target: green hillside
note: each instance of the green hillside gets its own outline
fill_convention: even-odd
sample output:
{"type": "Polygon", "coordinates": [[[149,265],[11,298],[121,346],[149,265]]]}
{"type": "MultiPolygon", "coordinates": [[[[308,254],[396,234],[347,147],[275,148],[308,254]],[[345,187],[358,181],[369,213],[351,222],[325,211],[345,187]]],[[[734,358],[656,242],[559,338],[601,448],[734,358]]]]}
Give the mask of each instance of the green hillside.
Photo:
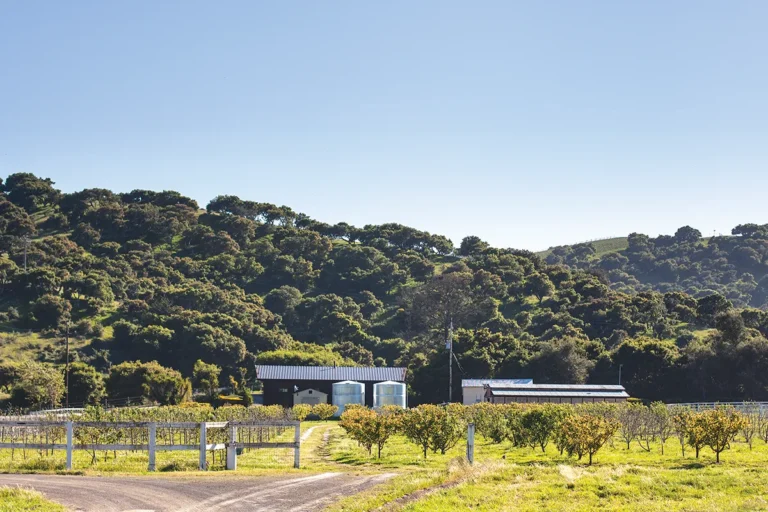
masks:
{"type": "MultiPolygon", "coordinates": [[[[613,238],[608,238],[587,242],[595,248],[595,256],[601,256],[608,253],[621,251],[626,249],[628,245],[627,237],[617,237],[613,238]]],[[[540,251],[535,254],[545,259],[556,247],[551,247],[544,251],[540,251]]]]}
{"type": "MultiPolygon", "coordinates": [[[[623,382],[633,395],[646,399],[685,400],[768,399],[768,312],[734,307],[759,303],[768,236],[759,227],[706,244],[696,230],[683,229],[674,236],[651,239],[642,235],[553,249],[543,258],[527,251],[495,248],[471,235],[457,245],[445,237],[398,224],[354,226],[342,222],[332,226],[286,207],[228,196],[215,197],[205,208],[176,192],[137,190],[125,193],[93,188],[63,195],[51,181],[28,174],[10,175],[0,187],[0,358],[14,364],[28,359],[59,366],[63,361],[62,340],[68,330],[83,384],[76,401],[95,400],[90,390],[102,379],[109,397],[126,398],[129,388],[153,401],[183,401],[191,379],[197,388],[215,383],[241,389],[254,384],[254,363],[398,365],[407,366],[412,403],[444,401],[448,372],[444,341],[453,325],[454,350],[462,368],[454,373],[454,390],[465,377],[530,377],[539,382],[615,382],[621,365],[623,382]],[[675,286],[650,285],[640,279],[675,277],[675,286]],[[694,297],[681,288],[697,286],[694,297]]],[[[38,399],[17,375],[37,375],[43,368],[8,364],[0,369],[2,383],[21,402],[38,399]]]]}

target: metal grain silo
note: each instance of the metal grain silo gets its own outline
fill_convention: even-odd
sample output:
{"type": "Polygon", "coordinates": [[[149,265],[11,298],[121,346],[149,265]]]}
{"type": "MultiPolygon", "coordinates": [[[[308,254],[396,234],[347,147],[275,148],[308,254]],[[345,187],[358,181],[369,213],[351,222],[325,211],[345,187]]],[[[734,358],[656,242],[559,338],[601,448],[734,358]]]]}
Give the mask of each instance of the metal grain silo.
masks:
{"type": "Polygon", "coordinates": [[[373,388],[374,398],[374,407],[376,408],[388,405],[395,405],[406,409],[406,384],[401,382],[387,381],[374,384],[373,388]]]}
{"type": "Polygon", "coordinates": [[[365,384],[354,381],[335,382],[332,386],[332,404],[338,406],[338,410],[335,416],[340,416],[347,405],[354,404],[365,405],[365,384]]]}

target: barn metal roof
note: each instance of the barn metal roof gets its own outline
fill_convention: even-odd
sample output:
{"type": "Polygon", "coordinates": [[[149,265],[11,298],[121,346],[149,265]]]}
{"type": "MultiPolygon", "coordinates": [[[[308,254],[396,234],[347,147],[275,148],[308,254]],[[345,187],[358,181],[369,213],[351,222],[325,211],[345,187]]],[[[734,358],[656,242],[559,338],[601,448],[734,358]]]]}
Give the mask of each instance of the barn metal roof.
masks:
{"type": "Polygon", "coordinates": [[[496,385],[500,385],[505,387],[509,385],[526,385],[533,384],[533,379],[462,379],[462,387],[481,387],[492,384],[496,385]]]}
{"type": "Polygon", "coordinates": [[[610,398],[629,398],[629,395],[624,391],[609,392],[595,391],[547,391],[525,390],[497,390],[491,389],[492,396],[511,397],[558,397],[569,398],[573,397],[610,398]]]}
{"type": "Polygon", "coordinates": [[[322,366],[298,366],[276,365],[256,365],[257,380],[308,380],[331,381],[388,381],[405,382],[406,368],[400,367],[364,367],[322,366]]]}
{"type": "Polygon", "coordinates": [[[495,389],[518,390],[528,390],[551,391],[555,390],[570,391],[625,391],[624,387],[620,385],[602,385],[580,384],[508,384],[498,383],[492,380],[485,386],[495,389]]]}

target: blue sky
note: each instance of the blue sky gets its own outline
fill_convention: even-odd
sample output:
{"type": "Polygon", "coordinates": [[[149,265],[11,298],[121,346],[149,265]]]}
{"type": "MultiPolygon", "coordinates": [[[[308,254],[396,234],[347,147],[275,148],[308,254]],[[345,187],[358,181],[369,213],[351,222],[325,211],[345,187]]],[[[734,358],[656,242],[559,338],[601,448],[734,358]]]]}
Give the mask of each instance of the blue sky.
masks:
{"type": "Polygon", "coordinates": [[[768,223],[765,200],[768,183],[768,30],[768,1],[492,1],[286,2],[226,1],[0,1],[0,176],[23,170],[52,178],[64,192],[99,186],[122,192],[136,188],[177,190],[204,203],[217,194],[236,194],[243,198],[286,205],[327,222],[373,223],[398,222],[451,237],[456,242],[473,233],[497,246],[533,249],[637,231],[656,235],[689,223],[708,234],[745,222],[768,223]]]}

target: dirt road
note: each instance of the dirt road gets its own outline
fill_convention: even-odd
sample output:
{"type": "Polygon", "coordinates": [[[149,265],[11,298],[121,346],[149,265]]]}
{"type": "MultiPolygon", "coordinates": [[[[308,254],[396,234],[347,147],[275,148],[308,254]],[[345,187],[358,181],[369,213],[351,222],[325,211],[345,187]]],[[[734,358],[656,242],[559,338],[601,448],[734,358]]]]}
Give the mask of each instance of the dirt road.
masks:
{"type": "Polygon", "coordinates": [[[360,492],[372,486],[385,481],[393,475],[356,476],[339,473],[323,473],[309,476],[258,477],[172,478],[150,477],[92,477],[45,475],[0,475],[0,486],[23,487],[38,490],[48,498],[78,511],[111,512],[143,511],[170,512],[260,511],[281,512],[315,511],[342,497],[360,492]]]}

